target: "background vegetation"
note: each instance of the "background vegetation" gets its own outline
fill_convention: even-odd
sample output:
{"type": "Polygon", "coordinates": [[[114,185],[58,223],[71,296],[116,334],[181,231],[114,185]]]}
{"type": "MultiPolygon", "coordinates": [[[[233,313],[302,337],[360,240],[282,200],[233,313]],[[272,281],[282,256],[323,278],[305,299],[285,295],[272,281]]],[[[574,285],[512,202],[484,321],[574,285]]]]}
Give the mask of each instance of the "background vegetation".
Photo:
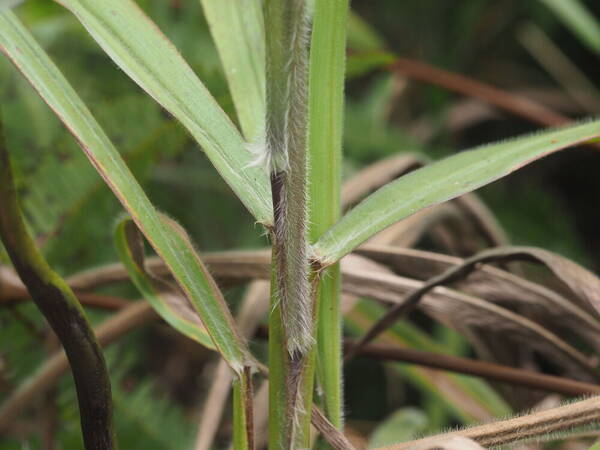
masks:
{"type": "MultiPolygon", "coordinates": [[[[498,87],[505,98],[529,98],[570,119],[600,112],[600,74],[598,34],[581,32],[544,1],[469,0],[457,3],[432,0],[413,2],[355,0],[350,23],[344,170],[347,179],[367,165],[403,153],[433,160],[465,148],[540,129],[541,113],[537,121],[477,97],[477,91],[458,94],[441,83],[424,82],[411,63],[414,59],[498,87]],[[405,70],[389,70],[387,64],[398,56],[408,59],[405,70]],[[556,56],[547,40],[553,42],[562,58],[556,56]]],[[[254,222],[185,131],[110,61],[73,17],[59,5],[43,0],[29,0],[17,9],[19,15],[57,63],[119,149],[155,205],[184,226],[201,252],[265,246],[254,222]]],[[[118,259],[114,243],[114,228],[122,209],[63,126],[7,60],[0,59],[0,95],[7,137],[27,218],[52,267],[65,276],[118,259]]],[[[164,323],[153,322],[119,339],[106,351],[113,382],[117,431],[123,449],[193,449],[202,405],[215,374],[216,356],[169,329],[164,323]]],[[[377,362],[358,356],[345,370],[347,428],[357,442],[387,443],[385,428],[376,428],[385,418],[411,435],[434,432],[531,407],[547,398],[536,392],[520,403],[504,388],[473,378],[454,375],[435,376],[416,365],[377,362]],[[459,386],[454,393],[441,387],[451,382],[459,386]],[[479,404],[481,410],[470,410],[466,405],[479,404]]],[[[600,267],[599,147],[587,146],[553,155],[478,192],[513,244],[539,246],[566,256],[597,272],[600,267]]],[[[234,118],[233,105],[199,1],[143,0],[138,2],[168,36],[223,107],[234,118]]],[[[0,401],[40,367],[58,345],[32,303],[7,301],[0,283],[0,401]]],[[[81,447],[74,389],[70,377],[63,377],[56,389],[35,400],[0,439],[0,449],[81,447]]],[[[462,356],[475,355],[465,338],[418,313],[392,331],[391,338],[428,350],[462,356]]],[[[414,241],[418,248],[466,257],[483,247],[472,230],[448,218],[414,241]]],[[[347,316],[347,334],[355,333],[382,313],[381,307],[362,302],[347,316]]],[[[139,298],[133,287],[124,283],[100,293],[106,298],[139,298]]],[[[230,414],[225,414],[215,446],[223,449],[229,444],[230,414]]],[[[227,289],[226,298],[235,310],[244,290],[239,287],[227,289]]],[[[94,323],[100,323],[113,312],[93,307],[88,312],[94,323]]],[[[257,355],[266,353],[266,343],[258,337],[250,342],[257,355]]],[[[591,0],[584,3],[592,16],[600,17],[600,4],[591,0]]]]}

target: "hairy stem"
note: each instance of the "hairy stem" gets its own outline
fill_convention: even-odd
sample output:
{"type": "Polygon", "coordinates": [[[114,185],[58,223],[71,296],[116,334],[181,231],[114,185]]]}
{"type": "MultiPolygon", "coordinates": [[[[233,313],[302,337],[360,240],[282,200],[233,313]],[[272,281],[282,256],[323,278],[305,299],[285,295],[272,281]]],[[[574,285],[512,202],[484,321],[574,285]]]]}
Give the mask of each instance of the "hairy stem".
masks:
{"type": "Polygon", "coordinates": [[[91,327],[77,298],[67,284],[49,266],[37,248],[25,225],[19,206],[8,153],[4,145],[0,123],[0,205],[0,236],[18,274],[38,307],[60,340],[64,348],[73,372],[78,398],[83,438],[86,450],[102,450],[115,449],[117,445],[113,430],[110,379],[101,349],[91,327]]]}
{"type": "Polygon", "coordinates": [[[275,219],[273,248],[276,262],[278,298],[286,326],[287,347],[290,354],[304,355],[312,344],[312,325],[310,317],[309,267],[307,253],[307,122],[307,37],[308,27],[305,0],[268,0],[265,4],[265,21],[267,25],[267,124],[266,147],[267,157],[270,162],[272,194],[275,219]]]}
{"type": "Polygon", "coordinates": [[[313,302],[310,290],[307,231],[307,118],[308,12],[305,0],[265,0],[264,7],[266,34],[266,77],[267,117],[264,155],[270,169],[274,215],[273,243],[274,279],[274,310],[271,325],[275,332],[270,350],[270,363],[277,369],[277,377],[271,385],[271,421],[277,421],[279,428],[270,432],[270,448],[300,448],[308,446],[310,411],[312,403],[312,373],[309,355],[313,346],[313,302]]]}

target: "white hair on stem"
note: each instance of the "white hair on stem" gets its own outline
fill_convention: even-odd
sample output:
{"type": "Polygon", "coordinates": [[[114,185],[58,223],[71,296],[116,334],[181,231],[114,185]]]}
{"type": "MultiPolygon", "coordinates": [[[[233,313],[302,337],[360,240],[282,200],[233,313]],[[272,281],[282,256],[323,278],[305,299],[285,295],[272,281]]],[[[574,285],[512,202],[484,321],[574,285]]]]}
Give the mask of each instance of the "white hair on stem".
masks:
{"type": "Polygon", "coordinates": [[[274,254],[277,269],[277,298],[281,309],[289,355],[304,355],[313,345],[313,314],[309,278],[310,266],[308,257],[307,230],[307,188],[306,184],[307,170],[307,85],[309,33],[310,29],[307,8],[304,0],[289,0],[289,3],[272,6],[272,12],[279,15],[281,27],[267,32],[267,115],[265,140],[249,146],[256,156],[256,163],[264,165],[271,175],[274,202],[275,230],[274,254]]]}

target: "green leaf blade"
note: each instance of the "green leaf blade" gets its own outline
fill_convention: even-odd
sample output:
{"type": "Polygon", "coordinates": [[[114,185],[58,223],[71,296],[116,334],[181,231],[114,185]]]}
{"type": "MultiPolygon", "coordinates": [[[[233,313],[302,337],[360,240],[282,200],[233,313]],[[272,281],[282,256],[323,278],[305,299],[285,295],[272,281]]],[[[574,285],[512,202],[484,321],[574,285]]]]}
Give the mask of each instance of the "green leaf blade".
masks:
{"type": "Polygon", "coordinates": [[[423,209],[457,197],[494,181],[542,157],[565,148],[588,141],[600,135],[600,119],[566,128],[548,131],[462,152],[414,171],[381,188],[363,201],[347,214],[315,244],[315,252],[324,264],[329,264],[335,262],[372,236],[386,227],[423,209]]]}
{"type": "Polygon", "coordinates": [[[188,311],[183,308],[177,308],[165,298],[164,293],[159,292],[149,275],[143,267],[143,263],[135,255],[135,245],[132,241],[131,232],[137,229],[131,219],[125,219],[118,224],[115,233],[115,242],[118,254],[132,281],[144,297],[161,317],[172,327],[184,335],[210,349],[215,349],[214,345],[203,326],[194,320],[193,311],[188,311]]]}
{"type": "Polygon", "coordinates": [[[256,142],[264,137],[266,100],[265,87],[265,42],[263,16],[260,0],[200,0],[221,60],[241,127],[247,142],[256,142]]]}
{"type": "Polygon", "coordinates": [[[247,348],[235,330],[230,312],[223,303],[213,301],[218,289],[210,277],[206,277],[206,271],[190,243],[179,231],[164,223],[116,149],[66,79],[13,13],[3,10],[0,14],[0,50],[8,56],[74,136],[94,166],[132,217],[152,246],[165,262],[199,314],[218,350],[236,372],[241,373],[242,369],[251,359],[247,348]]]}
{"type": "Polygon", "coordinates": [[[215,167],[258,222],[268,225],[272,223],[272,211],[268,178],[262,169],[252,165],[253,156],[246,148],[243,138],[230,120],[173,45],[132,0],[104,0],[100,2],[85,0],[61,0],[60,3],[73,13],[96,41],[121,69],[185,126],[203,149],[215,167]]]}
{"type": "Polygon", "coordinates": [[[540,0],[548,6],[564,24],[568,27],[594,52],[600,53],[600,23],[589,10],[585,7],[583,3],[578,0],[540,0]]]}
{"type": "MultiPolygon", "coordinates": [[[[315,0],[309,71],[309,168],[308,172],[309,202],[309,242],[315,242],[323,233],[337,222],[341,214],[341,181],[345,67],[346,59],[346,35],[349,0],[315,0]]],[[[317,352],[318,372],[322,388],[326,415],[335,427],[341,428],[343,423],[341,350],[342,318],[340,303],[340,292],[341,278],[339,265],[327,269],[321,276],[317,290],[317,352]]]]}

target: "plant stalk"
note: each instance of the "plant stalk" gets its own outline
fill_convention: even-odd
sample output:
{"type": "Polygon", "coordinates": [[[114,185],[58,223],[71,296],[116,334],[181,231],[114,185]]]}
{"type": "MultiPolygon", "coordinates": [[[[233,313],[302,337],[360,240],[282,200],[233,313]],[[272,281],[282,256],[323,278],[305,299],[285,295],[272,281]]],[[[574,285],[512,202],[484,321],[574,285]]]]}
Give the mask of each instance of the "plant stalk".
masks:
{"type": "MultiPolygon", "coordinates": [[[[309,241],[315,242],[340,219],[341,212],[341,174],[346,46],[346,30],[349,4],[348,0],[316,0],[311,42],[309,81],[309,207],[309,241]]],[[[320,280],[317,289],[317,374],[323,393],[323,404],[327,418],[340,430],[343,422],[342,391],[342,369],[341,358],[342,318],[340,306],[340,294],[341,280],[339,264],[335,264],[318,274],[320,280]]]]}
{"type": "Polygon", "coordinates": [[[308,36],[309,24],[306,0],[265,0],[264,13],[266,36],[266,129],[264,158],[270,172],[274,215],[274,226],[272,233],[274,268],[271,325],[273,333],[270,344],[270,363],[277,373],[270,387],[270,449],[308,448],[309,444],[310,414],[312,407],[312,367],[310,354],[314,346],[313,301],[309,279],[309,268],[307,228],[307,100],[308,36]]]}
{"type": "Polygon", "coordinates": [[[104,358],[99,344],[80,304],[73,292],[63,279],[50,268],[29,234],[18,203],[17,194],[10,164],[8,152],[5,146],[0,123],[0,196],[0,236],[13,265],[37,306],[45,317],[61,342],[71,366],[77,392],[84,445],[86,450],[110,450],[118,448],[113,430],[110,379],[104,358]]]}
{"type": "Polygon", "coordinates": [[[234,427],[233,434],[233,446],[234,450],[254,450],[254,444],[253,404],[253,393],[250,367],[245,367],[243,375],[236,378],[233,384],[233,423],[234,427]]]}

